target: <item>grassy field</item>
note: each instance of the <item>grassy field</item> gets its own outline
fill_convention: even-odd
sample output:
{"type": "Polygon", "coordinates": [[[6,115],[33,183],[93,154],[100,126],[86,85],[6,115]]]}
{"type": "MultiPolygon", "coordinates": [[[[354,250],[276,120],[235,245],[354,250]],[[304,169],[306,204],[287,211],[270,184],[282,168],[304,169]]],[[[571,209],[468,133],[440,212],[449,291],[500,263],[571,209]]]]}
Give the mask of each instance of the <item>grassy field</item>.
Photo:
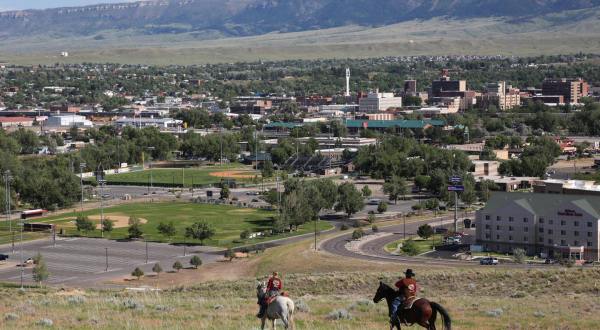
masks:
{"type": "MultiPolygon", "coordinates": [[[[31,289],[21,292],[14,288],[0,288],[0,315],[4,316],[0,327],[4,329],[27,328],[41,328],[51,320],[56,329],[162,329],[166,328],[181,329],[191,327],[202,329],[255,329],[260,323],[254,316],[256,309],[254,293],[255,281],[252,277],[235,281],[218,281],[154,292],[128,292],[43,289],[31,289]]],[[[422,269],[417,272],[423,295],[445,306],[452,317],[454,329],[596,329],[600,316],[597,312],[599,290],[594,284],[600,276],[600,271],[572,269],[567,270],[495,271],[426,271],[422,269]]],[[[371,301],[379,281],[393,283],[396,274],[376,271],[375,266],[371,272],[334,272],[320,275],[294,274],[284,276],[284,282],[297,306],[295,321],[296,329],[387,329],[387,309],[384,302],[376,304],[371,301]],[[349,317],[340,319],[335,315],[340,313],[349,317]]],[[[201,273],[202,269],[181,271],[201,273]]]]}
{"type": "MultiPolygon", "coordinates": [[[[112,220],[125,218],[125,222],[131,215],[140,218],[143,222],[141,226],[146,238],[151,241],[168,242],[169,240],[158,233],[156,228],[159,223],[173,221],[177,230],[177,235],[169,241],[176,243],[200,243],[195,241],[184,238],[185,228],[198,221],[204,221],[208,223],[214,228],[216,233],[214,237],[203,242],[207,245],[216,246],[237,246],[249,244],[311,232],[314,228],[312,223],[300,227],[297,232],[249,240],[239,240],[240,233],[245,230],[252,232],[266,231],[270,228],[272,220],[277,213],[270,211],[221,205],[212,205],[178,202],[171,202],[167,203],[143,203],[123,205],[108,208],[104,210],[105,217],[112,220]]],[[[79,235],[72,221],[81,213],[67,213],[41,220],[57,224],[58,230],[65,229],[67,235],[79,235]]],[[[114,229],[111,233],[104,236],[114,239],[127,238],[126,222],[123,227],[114,229]]],[[[93,219],[99,220],[100,210],[85,211],[83,214],[93,219]]],[[[320,221],[318,225],[318,230],[325,230],[331,227],[328,223],[320,221]]],[[[100,237],[100,231],[96,230],[86,235],[93,237],[100,237]]]]}
{"type": "Polygon", "coordinates": [[[215,166],[196,168],[179,169],[171,168],[166,169],[160,168],[155,168],[147,170],[110,175],[106,175],[106,180],[110,183],[125,183],[148,185],[152,177],[152,183],[157,185],[164,184],[184,185],[191,188],[193,182],[194,185],[201,185],[216,184],[220,182],[222,178],[232,178],[239,182],[248,182],[253,180],[255,176],[260,178],[260,173],[252,170],[252,167],[236,164],[232,165],[215,166]]]}

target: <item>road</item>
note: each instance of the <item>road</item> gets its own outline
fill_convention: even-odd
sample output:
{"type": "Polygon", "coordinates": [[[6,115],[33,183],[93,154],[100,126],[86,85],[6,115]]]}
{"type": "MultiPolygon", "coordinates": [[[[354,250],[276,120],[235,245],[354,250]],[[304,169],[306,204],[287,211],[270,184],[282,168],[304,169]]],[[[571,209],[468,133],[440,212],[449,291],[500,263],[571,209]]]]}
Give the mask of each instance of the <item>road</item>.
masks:
{"type": "MultiPolygon", "coordinates": [[[[380,228],[379,232],[392,234],[369,240],[361,245],[358,251],[351,251],[347,249],[346,243],[351,241],[351,234],[340,235],[321,242],[319,249],[335,255],[371,261],[376,261],[403,264],[412,264],[436,266],[455,267],[476,266],[480,264],[475,261],[471,261],[425,257],[413,257],[392,255],[383,249],[388,244],[403,238],[404,234],[404,225],[400,224],[380,228]]],[[[452,223],[453,215],[448,215],[443,217],[408,223],[406,223],[406,235],[414,235],[420,225],[427,223],[435,226],[442,222],[446,225],[452,223]]],[[[493,267],[510,268],[548,268],[551,266],[540,264],[524,264],[503,263],[493,267]]],[[[474,214],[468,214],[464,216],[471,219],[474,214]]],[[[458,217],[460,221],[464,217],[458,217]]]]}

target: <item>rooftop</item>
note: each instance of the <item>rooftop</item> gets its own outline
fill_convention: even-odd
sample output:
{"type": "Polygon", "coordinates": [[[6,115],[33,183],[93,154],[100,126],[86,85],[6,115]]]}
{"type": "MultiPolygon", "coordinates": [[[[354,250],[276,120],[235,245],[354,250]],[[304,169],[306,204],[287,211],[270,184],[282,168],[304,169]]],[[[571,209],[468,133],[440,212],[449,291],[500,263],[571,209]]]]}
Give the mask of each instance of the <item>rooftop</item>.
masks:
{"type": "Polygon", "coordinates": [[[482,211],[485,212],[492,212],[498,209],[504,208],[508,202],[514,202],[518,204],[529,211],[539,215],[556,216],[556,210],[566,207],[575,207],[582,210],[600,220],[600,196],[581,195],[559,194],[527,193],[520,193],[494,192],[482,211]]]}

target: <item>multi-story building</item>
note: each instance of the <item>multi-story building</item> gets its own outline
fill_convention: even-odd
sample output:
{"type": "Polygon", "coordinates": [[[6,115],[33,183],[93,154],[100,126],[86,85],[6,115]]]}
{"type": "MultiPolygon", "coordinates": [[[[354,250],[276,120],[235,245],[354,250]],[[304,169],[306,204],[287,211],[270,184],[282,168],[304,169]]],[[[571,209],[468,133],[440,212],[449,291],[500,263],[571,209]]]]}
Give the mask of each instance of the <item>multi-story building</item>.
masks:
{"type": "Polygon", "coordinates": [[[47,127],[60,128],[71,127],[75,126],[80,128],[87,127],[93,127],[93,123],[85,117],[80,115],[68,114],[70,115],[62,115],[52,116],[47,119],[46,124],[47,127]]]}
{"type": "Polygon", "coordinates": [[[373,93],[369,93],[366,97],[359,99],[359,112],[372,112],[385,111],[391,108],[402,108],[402,97],[397,97],[392,93],[380,93],[377,91],[373,93]]]}
{"type": "Polygon", "coordinates": [[[545,79],[542,85],[542,95],[547,96],[553,96],[562,95],[565,103],[575,104],[580,103],[580,98],[589,95],[589,84],[580,78],[563,78],[561,79],[545,79]]]}
{"type": "Polygon", "coordinates": [[[521,248],[531,255],[538,255],[542,257],[570,257],[596,261],[600,261],[599,247],[600,225],[600,196],[560,194],[515,193],[495,192],[491,197],[485,207],[476,213],[476,234],[477,244],[481,245],[484,250],[505,253],[510,252],[517,248],[521,248]]]}
{"type": "Polygon", "coordinates": [[[430,98],[452,96],[445,93],[449,92],[463,92],[467,91],[466,80],[451,80],[448,74],[448,70],[444,69],[440,78],[437,80],[432,81],[431,91],[430,98]]]}
{"type": "Polygon", "coordinates": [[[480,108],[486,109],[493,105],[497,107],[498,109],[503,110],[509,109],[520,105],[521,99],[519,90],[514,88],[510,85],[507,85],[505,81],[498,81],[500,82],[486,84],[484,94],[477,97],[477,103],[480,108]]]}
{"type": "Polygon", "coordinates": [[[417,81],[415,80],[405,80],[404,85],[404,95],[410,95],[415,96],[417,93],[417,81]]]}

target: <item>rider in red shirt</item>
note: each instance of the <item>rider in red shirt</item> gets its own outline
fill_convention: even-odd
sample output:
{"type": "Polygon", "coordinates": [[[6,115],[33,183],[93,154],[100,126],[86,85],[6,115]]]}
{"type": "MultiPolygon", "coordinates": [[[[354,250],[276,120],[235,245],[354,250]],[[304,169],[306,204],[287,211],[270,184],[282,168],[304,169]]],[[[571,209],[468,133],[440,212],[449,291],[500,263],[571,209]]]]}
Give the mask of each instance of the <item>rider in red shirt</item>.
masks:
{"type": "Polygon", "coordinates": [[[390,317],[392,322],[397,318],[397,312],[399,308],[403,303],[412,298],[416,297],[418,290],[418,286],[416,280],[413,278],[415,275],[412,269],[407,269],[405,273],[405,277],[396,282],[395,285],[398,289],[399,296],[392,302],[392,308],[390,317]]]}
{"type": "Polygon", "coordinates": [[[262,318],[269,304],[269,300],[273,297],[278,296],[283,287],[283,282],[279,277],[277,272],[273,272],[272,276],[269,279],[267,286],[266,294],[263,300],[258,302],[260,306],[259,314],[258,312],[257,317],[262,318]]]}
{"type": "Polygon", "coordinates": [[[280,291],[282,289],[283,285],[283,284],[282,280],[278,277],[278,273],[277,272],[273,272],[273,274],[270,278],[267,285],[267,290],[269,293],[271,292],[275,293],[280,291]]]}

